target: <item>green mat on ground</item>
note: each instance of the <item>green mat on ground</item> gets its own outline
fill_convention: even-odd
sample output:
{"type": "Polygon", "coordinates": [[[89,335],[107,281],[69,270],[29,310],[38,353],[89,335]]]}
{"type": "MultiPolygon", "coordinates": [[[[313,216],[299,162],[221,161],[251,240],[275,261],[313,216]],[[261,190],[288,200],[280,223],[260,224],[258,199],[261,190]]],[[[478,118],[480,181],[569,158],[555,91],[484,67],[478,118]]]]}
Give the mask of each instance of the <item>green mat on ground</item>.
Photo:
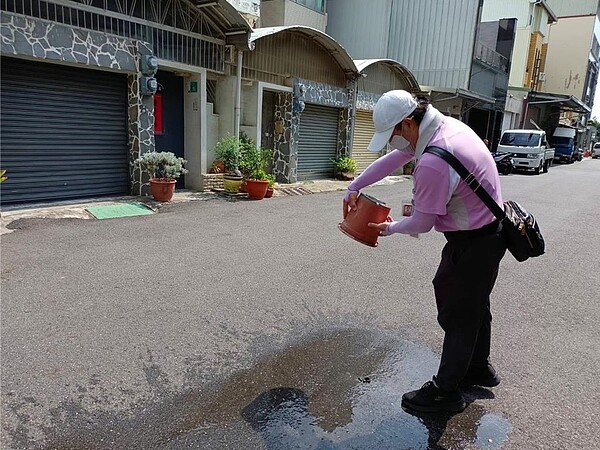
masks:
{"type": "Polygon", "coordinates": [[[129,204],[119,204],[102,206],[98,206],[86,208],[86,210],[98,219],[105,219],[127,217],[146,215],[153,214],[153,211],[144,205],[139,203],[133,203],[129,204]]]}

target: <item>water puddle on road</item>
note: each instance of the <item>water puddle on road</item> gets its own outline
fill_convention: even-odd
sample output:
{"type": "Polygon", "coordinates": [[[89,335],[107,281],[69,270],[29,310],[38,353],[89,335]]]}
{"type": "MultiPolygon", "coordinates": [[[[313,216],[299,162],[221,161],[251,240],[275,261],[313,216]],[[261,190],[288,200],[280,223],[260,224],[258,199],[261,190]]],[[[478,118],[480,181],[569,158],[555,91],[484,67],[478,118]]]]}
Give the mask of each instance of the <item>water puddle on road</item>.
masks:
{"type": "Polygon", "coordinates": [[[216,428],[237,414],[259,434],[266,449],[463,449],[500,449],[510,433],[510,425],[504,417],[486,412],[484,407],[473,401],[479,398],[493,398],[491,391],[483,389],[468,389],[466,396],[470,404],[463,413],[456,415],[431,415],[416,417],[402,410],[400,406],[402,393],[419,387],[435,373],[439,359],[430,351],[405,341],[396,341],[366,332],[346,331],[335,335],[313,340],[287,350],[237,376],[216,393],[211,402],[212,422],[216,428]]]}
{"type": "Polygon", "coordinates": [[[187,392],[165,398],[155,405],[148,405],[138,417],[123,419],[127,424],[111,422],[112,433],[97,429],[85,436],[80,427],[76,439],[73,435],[53,440],[51,448],[182,448],[216,449],[225,448],[282,450],[293,449],[345,450],[356,449],[501,449],[510,432],[510,424],[503,416],[487,411],[483,404],[489,405],[493,394],[486,389],[472,389],[465,392],[469,405],[464,412],[456,415],[433,415],[417,417],[402,410],[400,404],[403,393],[421,386],[437,370],[438,358],[429,350],[406,341],[376,333],[348,330],[312,338],[261,361],[252,367],[237,373],[209,395],[193,392],[187,392]],[[105,444],[99,446],[97,440],[101,435],[105,444]]]}

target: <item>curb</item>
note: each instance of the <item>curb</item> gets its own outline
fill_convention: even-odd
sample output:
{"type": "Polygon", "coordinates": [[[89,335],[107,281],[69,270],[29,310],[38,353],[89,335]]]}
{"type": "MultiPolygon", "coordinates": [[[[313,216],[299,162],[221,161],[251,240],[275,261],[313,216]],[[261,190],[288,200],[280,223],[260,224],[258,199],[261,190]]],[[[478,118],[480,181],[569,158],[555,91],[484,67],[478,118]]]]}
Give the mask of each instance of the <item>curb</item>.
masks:
{"type": "MultiPolygon", "coordinates": [[[[16,231],[7,227],[14,221],[22,219],[71,219],[98,220],[85,209],[92,206],[111,205],[136,202],[143,204],[156,213],[166,204],[155,201],[150,197],[132,196],[122,196],[113,198],[93,199],[82,202],[71,201],[67,202],[40,204],[18,209],[11,209],[1,212],[0,219],[0,235],[16,231]]],[[[282,185],[276,185],[273,197],[295,196],[337,191],[345,191],[350,183],[349,181],[328,180],[315,180],[282,185]]],[[[205,192],[180,190],[176,191],[172,201],[165,205],[197,201],[206,201],[225,197],[222,193],[209,191],[205,192]]],[[[412,179],[410,176],[389,176],[374,185],[388,185],[412,179]]]]}

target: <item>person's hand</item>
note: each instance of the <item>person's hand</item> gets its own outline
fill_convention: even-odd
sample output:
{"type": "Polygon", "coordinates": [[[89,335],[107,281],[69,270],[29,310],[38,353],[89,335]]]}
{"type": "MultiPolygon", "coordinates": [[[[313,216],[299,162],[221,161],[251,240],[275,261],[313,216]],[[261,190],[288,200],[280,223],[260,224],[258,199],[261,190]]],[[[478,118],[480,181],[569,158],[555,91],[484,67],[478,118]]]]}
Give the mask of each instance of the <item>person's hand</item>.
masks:
{"type": "Polygon", "coordinates": [[[354,191],[348,191],[343,201],[343,218],[345,219],[349,211],[350,210],[355,211],[357,207],[356,203],[359,193],[354,191]]]}
{"type": "Polygon", "coordinates": [[[379,235],[382,236],[386,236],[386,233],[388,226],[391,223],[388,221],[381,223],[368,223],[368,227],[372,228],[376,228],[379,229],[379,235]]]}

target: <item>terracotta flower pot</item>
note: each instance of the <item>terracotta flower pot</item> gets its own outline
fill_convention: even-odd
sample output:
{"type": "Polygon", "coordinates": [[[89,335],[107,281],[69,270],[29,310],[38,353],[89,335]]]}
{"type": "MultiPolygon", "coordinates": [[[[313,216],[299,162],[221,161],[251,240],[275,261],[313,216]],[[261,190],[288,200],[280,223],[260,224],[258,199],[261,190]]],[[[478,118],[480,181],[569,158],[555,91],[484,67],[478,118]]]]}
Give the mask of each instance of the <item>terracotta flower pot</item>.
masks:
{"type": "Polygon", "coordinates": [[[386,206],[384,202],[382,202],[371,196],[361,193],[357,199],[356,210],[348,212],[343,221],[338,226],[341,231],[350,237],[368,246],[377,247],[380,229],[368,227],[368,223],[380,223],[393,220],[389,216],[390,208],[386,206]]]}
{"type": "Polygon", "coordinates": [[[157,201],[166,202],[171,201],[172,197],[173,197],[176,183],[176,179],[156,178],[152,178],[149,180],[152,196],[157,201]]]}
{"type": "Polygon", "coordinates": [[[260,200],[265,197],[269,182],[265,180],[261,180],[247,179],[246,182],[246,188],[248,195],[250,199],[260,200]]]}
{"type": "Polygon", "coordinates": [[[267,188],[266,195],[265,193],[265,198],[271,198],[273,196],[274,190],[273,188],[267,188]]]}

